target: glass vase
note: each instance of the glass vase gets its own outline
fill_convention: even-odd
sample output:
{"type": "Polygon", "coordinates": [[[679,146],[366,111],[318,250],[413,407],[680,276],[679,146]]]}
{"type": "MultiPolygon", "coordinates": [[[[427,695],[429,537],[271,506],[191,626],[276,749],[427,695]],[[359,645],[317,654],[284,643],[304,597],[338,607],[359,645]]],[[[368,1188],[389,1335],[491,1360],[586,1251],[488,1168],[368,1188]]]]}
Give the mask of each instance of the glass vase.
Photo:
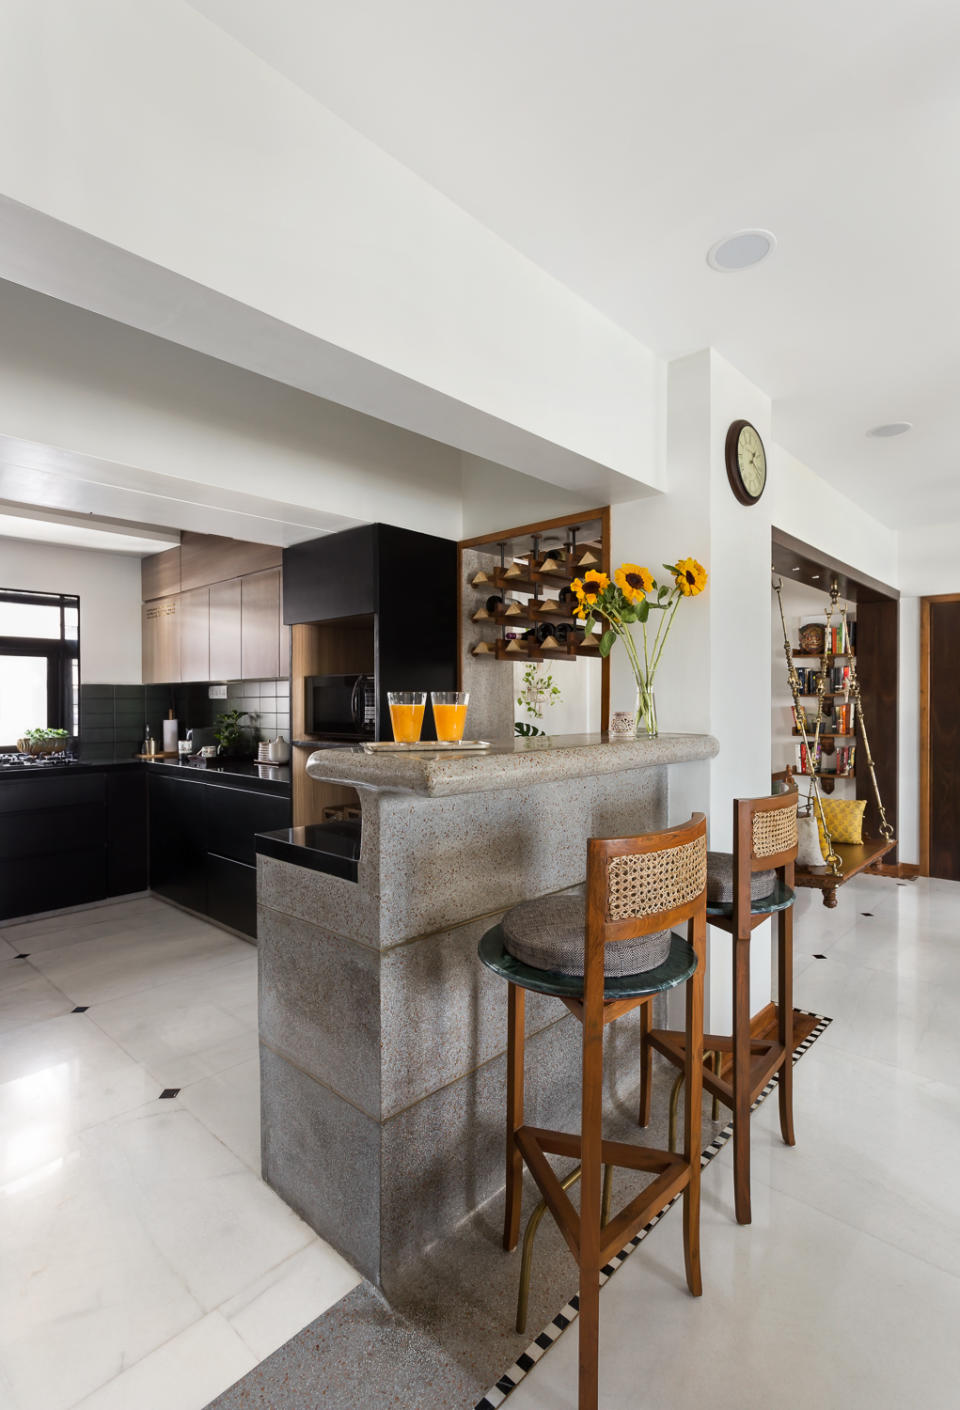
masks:
{"type": "Polygon", "coordinates": [[[640,738],[655,738],[658,734],[658,729],[654,691],[643,685],[638,684],[637,693],[636,716],[636,735],[640,738]]]}

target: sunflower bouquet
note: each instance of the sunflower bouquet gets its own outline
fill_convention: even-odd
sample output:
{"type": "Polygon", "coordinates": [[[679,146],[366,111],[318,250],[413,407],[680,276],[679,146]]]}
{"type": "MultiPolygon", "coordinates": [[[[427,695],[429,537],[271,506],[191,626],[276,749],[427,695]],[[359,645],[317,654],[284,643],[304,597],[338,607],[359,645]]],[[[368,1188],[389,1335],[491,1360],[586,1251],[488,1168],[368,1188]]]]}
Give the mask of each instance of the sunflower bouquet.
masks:
{"type": "Polygon", "coordinates": [[[706,586],[708,576],[702,565],[694,558],[684,558],[671,565],[663,565],[673,582],[659,584],[648,568],[626,562],[615,571],[613,583],[605,573],[590,571],[570,584],[578,602],[577,615],[588,634],[599,617],[606,625],[599,642],[600,656],[607,657],[619,639],[623,642],[637,685],[636,733],[658,734],[653,689],[655,676],[681,600],[699,595],[706,586]],[[642,660],[631,627],[639,622],[642,630],[642,660]],[[655,631],[647,630],[651,612],[660,612],[655,631]]]}

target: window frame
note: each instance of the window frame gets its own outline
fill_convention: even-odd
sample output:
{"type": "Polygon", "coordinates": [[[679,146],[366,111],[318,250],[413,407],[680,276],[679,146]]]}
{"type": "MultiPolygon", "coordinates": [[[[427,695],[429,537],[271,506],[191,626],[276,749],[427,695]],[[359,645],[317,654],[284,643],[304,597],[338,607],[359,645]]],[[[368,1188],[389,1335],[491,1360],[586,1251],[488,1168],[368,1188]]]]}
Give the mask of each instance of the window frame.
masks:
{"type": "MultiPolygon", "coordinates": [[[[72,741],[75,706],[73,695],[73,660],[78,661],[78,692],[79,687],[80,631],[80,600],[78,594],[50,593],[12,589],[0,589],[0,601],[31,605],[59,607],[60,625],[60,639],[47,637],[38,638],[0,635],[0,655],[39,657],[47,660],[47,727],[66,729],[72,741]],[[74,640],[65,639],[67,607],[75,607],[77,611],[77,634],[74,640]]],[[[18,743],[14,741],[0,743],[0,753],[16,752],[18,743]]]]}

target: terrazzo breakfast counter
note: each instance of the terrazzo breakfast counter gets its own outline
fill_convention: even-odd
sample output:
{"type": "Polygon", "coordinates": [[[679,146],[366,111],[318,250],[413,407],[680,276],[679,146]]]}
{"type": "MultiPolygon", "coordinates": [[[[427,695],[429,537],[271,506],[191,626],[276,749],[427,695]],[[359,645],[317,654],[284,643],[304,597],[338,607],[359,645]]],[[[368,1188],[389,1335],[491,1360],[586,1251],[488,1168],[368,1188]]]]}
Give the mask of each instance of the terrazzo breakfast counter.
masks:
{"type": "MultiPolygon", "coordinates": [[[[608,741],[603,735],[508,741],[480,754],[317,751],[307,763],[311,776],[356,789],[361,806],[356,880],[318,870],[316,845],[298,855],[297,839],[263,839],[258,857],[262,1175],[303,1217],[388,1295],[412,1260],[502,1188],[506,1020],[505,988],[476,959],[478,939],[511,905],[582,884],[588,836],[637,834],[666,824],[670,767],[713,757],[718,745],[709,735],[666,735],[654,740],[608,741]]],[[[562,1127],[575,1119],[579,1101],[579,1028],[564,1006],[546,996],[529,995],[527,1007],[527,1104],[531,1122],[562,1127]]],[[[609,1033],[608,1082],[621,1097],[638,1083],[638,1048],[629,1016],[609,1033]]]]}

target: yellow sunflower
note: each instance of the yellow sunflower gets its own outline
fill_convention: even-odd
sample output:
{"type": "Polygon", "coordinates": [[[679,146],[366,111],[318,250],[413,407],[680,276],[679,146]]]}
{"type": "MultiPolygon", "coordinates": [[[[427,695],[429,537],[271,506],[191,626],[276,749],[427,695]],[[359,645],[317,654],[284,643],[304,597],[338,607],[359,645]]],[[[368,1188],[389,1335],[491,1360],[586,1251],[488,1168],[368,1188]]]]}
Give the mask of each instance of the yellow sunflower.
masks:
{"type": "Polygon", "coordinates": [[[638,603],[644,600],[645,596],[654,588],[654,578],[648,569],[631,563],[624,563],[614,574],[615,581],[622,591],[624,595],[630,603],[638,603]]]}
{"type": "Polygon", "coordinates": [[[695,596],[702,592],[706,586],[708,574],[701,564],[693,558],[686,558],[677,560],[675,575],[676,584],[683,596],[695,596]]]}
{"type": "Polygon", "coordinates": [[[574,579],[570,585],[576,595],[581,610],[593,608],[599,598],[609,585],[609,579],[606,574],[590,571],[585,574],[583,579],[574,579]]]}

